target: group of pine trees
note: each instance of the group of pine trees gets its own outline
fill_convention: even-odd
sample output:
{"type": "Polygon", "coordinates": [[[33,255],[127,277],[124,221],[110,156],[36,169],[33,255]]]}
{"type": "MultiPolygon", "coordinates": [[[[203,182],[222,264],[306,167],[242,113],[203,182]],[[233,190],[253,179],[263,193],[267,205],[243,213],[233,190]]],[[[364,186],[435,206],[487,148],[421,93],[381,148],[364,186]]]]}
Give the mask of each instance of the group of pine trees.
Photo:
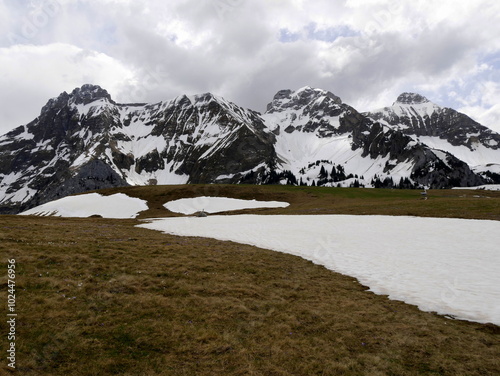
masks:
{"type": "MultiPolygon", "coordinates": [[[[276,168],[270,168],[269,172],[264,175],[261,180],[261,184],[281,184],[299,186],[335,186],[340,187],[342,182],[351,179],[350,187],[365,187],[364,180],[364,176],[360,176],[350,173],[347,175],[343,166],[333,164],[329,172],[325,166],[326,163],[330,164],[332,162],[319,160],[300,170],[298,174],[305,175],[306,171],[314,167],[321,166],[317,179],[305,179],[301,176],[299,180],[290,170],[276,171],[276,168]]],[[[387,176],[382,178],[375,174],[370,183],[370,186],[376,188],[389,188],[412,189],[419,188],[419,185],[412,182],[408,177],[402,178],[396,183],[392,177],[387,176]]],[[[246,180],[253,180],[253,170],[242,179],[242,182],[246,180]]]]}
{"type": "Polygon", "coordinates": [[[388,176],[381,180],[376,174],[371,182],[371,186],[375,188],[388,188],[411,189],[421,188],[418,184],[413,183],[408,177],[400,179],[398,183],[395,183],[393,179],[388,176]]]}

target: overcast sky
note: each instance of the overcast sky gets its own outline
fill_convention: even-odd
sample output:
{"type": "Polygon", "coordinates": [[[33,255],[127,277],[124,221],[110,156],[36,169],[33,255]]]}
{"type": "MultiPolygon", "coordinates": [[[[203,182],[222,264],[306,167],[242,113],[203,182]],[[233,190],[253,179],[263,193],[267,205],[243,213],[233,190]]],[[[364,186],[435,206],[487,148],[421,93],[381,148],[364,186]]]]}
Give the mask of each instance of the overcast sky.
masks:
{"type": "Polygon", "coordinates": [[[155,102],[171,99],[179,95],[212,92],[238,104],[262,112],[278,90],[299,88],[307,85],[331,91],[360,111],[372,110],[392,104],[400,93],[405,91],[418,92],[437,104],[457,109],[500,133],[500,2],[496,0],[391,0],[108,0],[0,0],[0,134],[34,119],[48,99],[87,83],[97,84],[108,90],[114,100],[121,102],[155,102]]]}

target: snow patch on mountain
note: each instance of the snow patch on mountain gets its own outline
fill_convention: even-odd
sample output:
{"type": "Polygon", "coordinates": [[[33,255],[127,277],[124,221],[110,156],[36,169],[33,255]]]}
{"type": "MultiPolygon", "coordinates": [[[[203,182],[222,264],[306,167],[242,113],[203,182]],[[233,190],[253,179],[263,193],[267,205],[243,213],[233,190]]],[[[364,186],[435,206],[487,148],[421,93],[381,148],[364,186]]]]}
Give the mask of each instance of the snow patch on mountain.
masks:
{"type": "Polygon", "coordinates": [[[0,173],[0,204],[4,204],[14,202],[18,202],[23,203],[29,200],[35,195],[37,191],[31,188],[29,188],[27,182],[22,182],[22,172],[13,172],[6,175],[0,173]],[[12,184],[19,184],[19,188],[16,190],[12,190],[11,187],[12,184]]]}
{"type": "Polygon", "coordinates": [[[187,184],[189,180],[189,175],[185,174],[178,174],[171,171],[175,169],[176,163],[172,161],[166,163],[164,169],[150,172],[145,171],[138,173],[135,168],[135,164],[131,166],[130,170],[125,171],[124,174],[126,177],[126,181],[131,185],[168,185],[187,184]]]}
{"type": "Polygon", "coordinates": [[[490,148],[478,143],[475,145],[473,150],[463,145],[453,145],[446,140],[438,137],[426,136],[418,136],[417,140],[425,144],[431,148],[446,151],[463,161],[473,168],[477,166],[483,166],[493,162],[500,163],[500,148],[496,149],[490,148]]]}

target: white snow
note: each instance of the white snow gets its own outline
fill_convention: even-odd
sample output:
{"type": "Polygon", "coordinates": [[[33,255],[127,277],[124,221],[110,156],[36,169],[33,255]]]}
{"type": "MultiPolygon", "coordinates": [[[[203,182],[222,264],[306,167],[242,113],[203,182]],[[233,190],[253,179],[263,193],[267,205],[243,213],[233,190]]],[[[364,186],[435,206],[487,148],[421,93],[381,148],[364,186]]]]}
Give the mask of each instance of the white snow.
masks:
{"type": "Polygon", "coordinates": [[[104,98],[102,98],[87,104],[73,104],[73,108],[76,108],[81,117],[86,116],[91,112],[93,116],[95,116],[99,114],[105,110],[105,109],[110,107],[110,104],[108,100],[104,98]]]}
{"type": "Polygon", "coordinates": [[[11,172],[11,173],[7,175],[3,175],[2,173],[2,179],[0,182],[0,187],[5,187],[7,188],[12,184],[22,177],[22,172],[11,172]]]}
{"type": "Polygon", "coordinates": [[[393,111],[394,114],[400,117],[413,117],[411,116],[419,117],[432,116],[433,113],[440,110],[441,107],[431,102],[425,102],[423,103],[414,103],[410,105],[406,104],[400,104],[402,103],[395,104],[391,107],[389,107],[389,111],[393,111]]]}
{"type": "Polygon", "coordinates": [[[37,192],[36,190],[29,188],[26,183],[25,185],[13,193],[4,197],[6,202],[23,203],[27,201],[34,196],[37,192]]]}
{"type": "Polygon", "coordinates": [[[437,137],[425,136],[421,136],[417,139],[431,148],[446,151],[452,154],[472,167],[486,165],[492,163],[500,163],[500,149],[488,148],[477,143],[475,150],[471,150],[465,146],[455,146],[444,140],[437,137]]]}
{"type": "Polygon", "coordinates": [[[17,135],[12,138],[8,137],[8,134],[0,135],[0,145],[1,145],[12,142],[12,140],[30,140],[34,138],[33,134],[29,132],[26,126],[22,126],[23,130],[23,132],[17,135]]]}
{"type": "Polygon", "coordinates": [[[499,190],[500,192],[500,184],[491,184],[487,185],[484,185],[472,187],[455,187],[451,189],[458,189],[477,190],[490,190],[494,191],[499,190]]]}
{"type": "Polygon", "coordinates": [[[470,321],[500,323],[500,221],[409,217],[329,215],[304,216],[279,215],[238,215],[234,216],[210,216],[206,218],[187,217],[159,219],[139,226],[178,235],[208,237],[244,243],[300,256],[338,272],[355,277],[377,294],[387,294],[389,298],[417,305],[421,310],[443,314],[470,321]]]}
{"type": "Polygon", "coordinates": [[[89,217],[93,215],[99,215],[105,218],[135,218],[140,212],[148,209],[146,201],[137,198],[133,198],[121,193],[108,196],[104,196],[97,193],[90,193],[81,195],[65,197],[61,199],[46,203],[21,213],[19,215],[29,215],[71,217],[89,217]]]}
{"type": "Polygon", "coordinates": [[[173,212],[189,215],[203,210],[208,213],[215,213],[227,211],[257,208],[281,208],[289,206],[290,203],[274,201],[266,201],[246,200],[222,197],[201,196],[194,198],[186,198],[170,201],[163,205],[165,208],[173,212]]]}
{"type": "Polygon", "coordinates": [[[449,164],[447,156],[447,154],[441,150],[435,149],[432,150],[436,157],[440,159],[443,163],[445,163],[448,168],[452,169],[452,168],[449,164]]]}
{"type": "MultiPolygon", "coordinates": [[[[0,203],[20,203],[25,202],[35,195],[36,191],[28,187],[28,181],[25,179],[23,179],[23,172],[13,172],[7,175],[0,174],[0,203]],[[11,188],[11,184],[15,183],[15,182],[19,183],[20,187],[14,191],[11,188]]],[[[32,169],[31,167],[23,171],[26,173],[30,172],[32,169]]]]}
{"type": "Polygon", "coordinates": [[[161,152],[168,146],[167,141],[164,137],[148,135],[150,136],[140,137],[135,136],[134,141],[118,141],[117,143],[120,150],[125,154],[131,153],[136,158],[140,158],[156,149],[161,152]]]}
{"type": "Polygon", "coordinates": [[[489,171],[495,173],[500,174],[500,163],[495,163],[497,164],[491,163],[493,164],[489,164],[482,166],[477,166],[473,168],[473,171],[476,173],[483,173],[487,171],[489,171]]]}

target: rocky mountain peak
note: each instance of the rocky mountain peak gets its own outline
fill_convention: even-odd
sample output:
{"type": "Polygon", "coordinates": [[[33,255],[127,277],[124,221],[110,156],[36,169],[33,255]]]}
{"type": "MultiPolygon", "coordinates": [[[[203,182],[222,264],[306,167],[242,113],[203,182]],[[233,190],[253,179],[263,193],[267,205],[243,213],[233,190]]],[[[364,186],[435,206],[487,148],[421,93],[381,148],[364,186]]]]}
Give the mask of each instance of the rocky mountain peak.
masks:
{"type": "Polygon", "coordinates": [[[408,105],[415,104],[421,104],[430,102],[427,98],[419,94],[415,93],[403,92],[405,93],[400,94],[394,104],[410,104],[408,105]]]}
{"type": "Polygon", "coordinates": [[[325,90],[314,88],[307,86],[297,90],[293,95],[298,98],[302,101],[305,100],[310,101],[323,96],[329,98],[336,104],[341,104],[342,100],[337,96],[330,92],[325,90]]]}
{"type": "Polygon", "coordinates": [[[209,92],[204,93],[200,94],[194,96],[196,102],[209,102],[215,100],[217,100],[217,97],[213,94],[209,92]]]}
{"type": "Polygon", "coordinates": [[[289,98],[293,92],[293,91],[289,89],[285,89],[277,92],[273,98],[273,100],[279,100],[289,98]]]}
{"type": "Polygon", "coordinates": [[[111,96],[109,94],[106,90],[97,85],[88,84],[84,84],[79,88],[75,88],[71,93],[71,97],[72,95],[75,104],[83,104],[85,105],[94,101],[104,98],[111,102],[112,102],[111,96]]]}
{"type": "Polygon", "coordinates": [[[271,113],[275,111],[290,108],[298,108],[307,106],[319,99],[323,100],[328,99],[328,102],[340,105],[342,102],[340,98],[329,91],[313,88],[309,86],[306,86],[295,91],[287,89],[278,91],[274,97],[272,102],[267,105],[267,112],[271,113]]]}
{"type": "Polygon", "coordinates": [[[104,89],[97,85],[88,84],[84,84],[81,88],[76,88],[69,94],[65,91],[58,96],[49,100],[45,106],[44,105],[40,113],[43,114],[54,108],[61,108],[71,103],[77,105],[81,104],[85,105],[93,102],[100,99],[106,99],[110,102],[114,104],[115,103],[111,98],[110,94],[104,89]]]}

